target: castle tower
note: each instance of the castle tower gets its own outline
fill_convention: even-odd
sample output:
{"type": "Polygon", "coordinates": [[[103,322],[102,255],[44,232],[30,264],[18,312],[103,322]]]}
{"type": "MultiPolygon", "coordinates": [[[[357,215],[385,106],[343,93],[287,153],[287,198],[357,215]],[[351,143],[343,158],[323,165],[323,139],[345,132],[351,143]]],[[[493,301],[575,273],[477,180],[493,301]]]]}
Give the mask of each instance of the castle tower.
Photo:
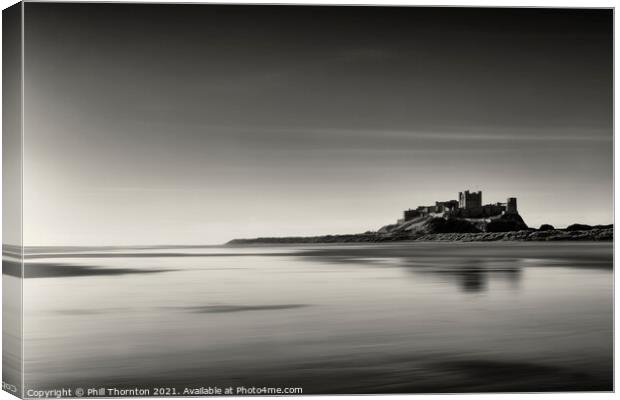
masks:
{"type": "Polygon", "coordinates": [[[459,208],[467,209],[478,208],[482,206],[482,191],[474,192],[469,192],[469,189],[464,192],[459,192],[459,208]]]}
{"type": "Polygon", "coordinates": [[[507,199],[506,208],[506,213],[511,214],[516,214],[518,213],[517,208],[517,198],[513,197],[511,197],[507,199]]]}

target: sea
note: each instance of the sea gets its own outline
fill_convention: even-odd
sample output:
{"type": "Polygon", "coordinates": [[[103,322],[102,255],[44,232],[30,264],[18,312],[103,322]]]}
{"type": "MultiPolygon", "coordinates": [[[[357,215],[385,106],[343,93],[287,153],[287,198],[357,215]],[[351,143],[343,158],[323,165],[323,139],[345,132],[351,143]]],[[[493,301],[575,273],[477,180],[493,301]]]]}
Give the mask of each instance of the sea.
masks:
{"type": "MultiPolygon", "coordinates": [[[[380,244],[125,247],[91,248],[28,248],[23,286],[23,356],[25,393],[58,389],[116,391],[116,395],[155,394],[179,395],[204,394],[216,389],[236,395],[250,389],[264,394],[435,393],[582,391],[611,391],[613,387],[613,243],[575,242],[404,242],[380,244]]],[[[5,288],[19,284],[18,278],[4,273],[5,288]]]]}

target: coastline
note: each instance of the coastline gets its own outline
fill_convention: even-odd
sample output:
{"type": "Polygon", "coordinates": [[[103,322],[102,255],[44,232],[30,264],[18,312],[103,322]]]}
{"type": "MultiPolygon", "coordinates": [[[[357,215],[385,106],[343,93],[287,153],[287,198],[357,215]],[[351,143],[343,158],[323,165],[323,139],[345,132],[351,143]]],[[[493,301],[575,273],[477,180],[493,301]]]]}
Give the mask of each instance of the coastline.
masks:
{"type": "Polygon", "coordinates": [[[297,237],[264,237],[244,239],[234,239],[226,243],[226,245],[269,244],[331,243],[362,243],[406,241],[427,241],[460,242],[507,241],[613,241],[613,227],[605,227],[603,228],[594,228],[587,230],[577,230],[573,231],[558,229],[542,231],[538,230],[526,230],[502,232],[458,233],[421,233],[417,232],[392,234],[370,233],[297,237]]]}

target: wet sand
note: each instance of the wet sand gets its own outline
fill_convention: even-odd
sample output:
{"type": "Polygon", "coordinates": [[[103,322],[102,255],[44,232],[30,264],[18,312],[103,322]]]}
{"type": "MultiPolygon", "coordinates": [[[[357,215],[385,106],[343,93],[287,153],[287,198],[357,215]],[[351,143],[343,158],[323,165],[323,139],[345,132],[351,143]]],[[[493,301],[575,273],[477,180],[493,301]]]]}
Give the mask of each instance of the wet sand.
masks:
{"type": "Polygon", "coordinates": [[[26,388],[39,389],[58,387],[183,388],[243,386],[302,387],[305,394],[332,393],[413,393],[612,390],[612,288],[612,243],[493,243],[400,243],[384,244],[175,249],[185,254],[173,258],[170,249],[134,250],[128,258],[98,250],[95,257],[60,251],[68,257],[30,258],[38,268],[57,272],[32,274],[25,281],[26,292],[39,294],[26,298],[25,342],[26,388]],[[64,270],[80,271],[70,275],[64,270]]]}

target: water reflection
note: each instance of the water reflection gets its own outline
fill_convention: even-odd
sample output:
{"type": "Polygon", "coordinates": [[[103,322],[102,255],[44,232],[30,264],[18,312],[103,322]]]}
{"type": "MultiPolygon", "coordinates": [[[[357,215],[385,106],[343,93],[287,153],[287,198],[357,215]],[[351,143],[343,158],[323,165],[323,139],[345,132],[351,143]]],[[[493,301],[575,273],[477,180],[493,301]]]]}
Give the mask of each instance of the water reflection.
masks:
{"type": "Polygon", "coordinates": [[[457,274],[457,280],[459,281],[461,289],[465,292],[481,292],[487,288],[487,272],[476,268],[466,267],[461,273],[457,274]]]}
{"type": "Polygon", "coordinates": [[[520,281],[522,277],[522,264],[521,260],[486,260],[482,259],[460,260],[453,260],[449,262],[447,267],[443,268],[426,264],[421,264],[415,260],[409,259],[402,264],[406,271],[417,278],[421,276],[432,276],[443,282],[453,282],[463,293],[478,293],[488,291],[492,282],[503,283],[508,283],[508,288],[512,290],[518,290],[520,281]]]}
{"type": "Polygon", "coordinates": [[[507,283],[510,290],[518,290],[523,268],[531,264],[531,260],[520,258],[490,258],[466,257],[450,257],[440,256],[432,257],[421,255],[414,257],[370,257],[365,248],[359,248],[360,257],[349,251],[346,256],[337,255],[332,252],[319,251],[302,253],[300,258],[313,262],[318,261],[329,264],[348,264],[359,267],[364,266],[378,268],[400,267],[415,278],[431,279],[443,283],[453,282],[463,293],[479,293],[488,290],[490,282],[507,283]]]}

